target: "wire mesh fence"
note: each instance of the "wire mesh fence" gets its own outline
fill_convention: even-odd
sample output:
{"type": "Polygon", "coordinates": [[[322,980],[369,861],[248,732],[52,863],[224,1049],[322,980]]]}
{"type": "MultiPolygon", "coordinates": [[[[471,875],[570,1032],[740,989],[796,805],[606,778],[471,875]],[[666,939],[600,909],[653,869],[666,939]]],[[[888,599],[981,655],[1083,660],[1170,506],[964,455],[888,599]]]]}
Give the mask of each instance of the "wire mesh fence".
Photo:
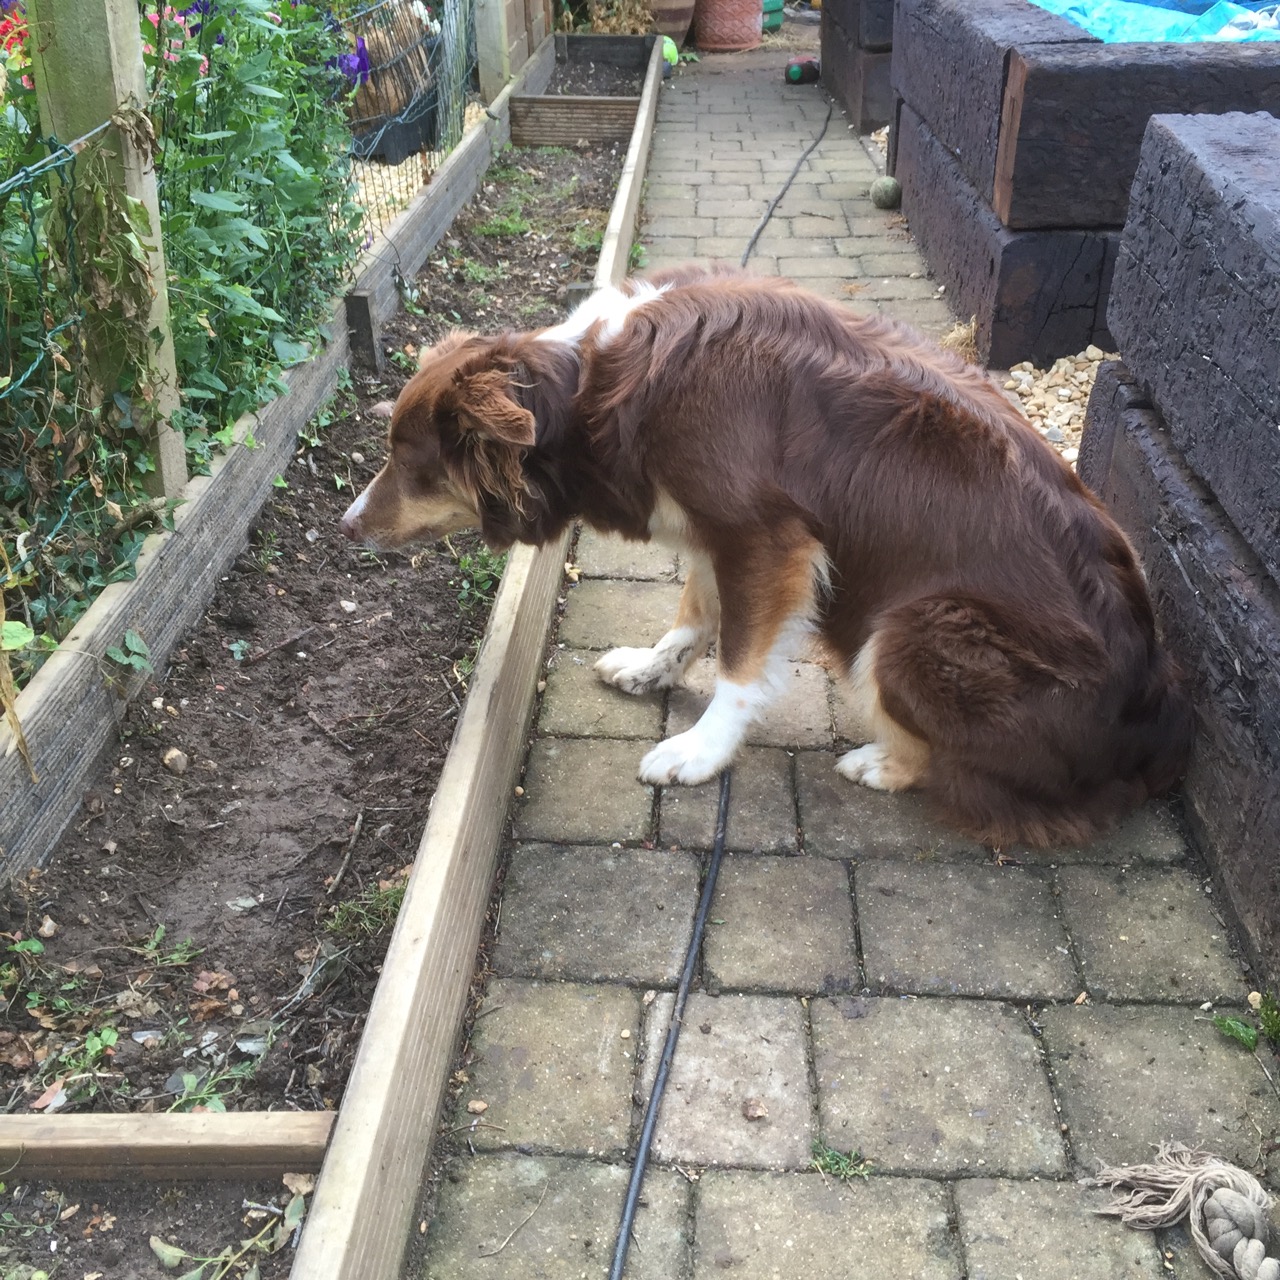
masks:
{"type": "Polygon", "coordinates": [[[360,203],[364,209],[367,236],[386,226],[408,203],[470,127],[484,117],[476,86],[475,0],[379,0],[374,4],[350,5],[338,15],[352,51],[341,61],[354,90],[349,110],[360,203]]]}

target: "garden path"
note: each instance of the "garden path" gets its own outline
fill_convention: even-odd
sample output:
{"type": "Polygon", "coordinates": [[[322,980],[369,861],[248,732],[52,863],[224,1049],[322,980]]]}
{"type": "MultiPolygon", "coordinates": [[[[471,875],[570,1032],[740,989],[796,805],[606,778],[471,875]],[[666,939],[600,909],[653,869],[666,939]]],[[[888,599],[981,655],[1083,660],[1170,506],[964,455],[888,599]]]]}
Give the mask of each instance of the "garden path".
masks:
{"type": "MultiPolygon", "coordinates": [[[[756,730],[734,773],[726,856],[659,1126],[627,1271],[636,1280],[844,1280],[1209,1277],[1181,1232],[1138,1234],[1094,1214],[1103,1197],[1076,1182],[1101,1162],[1143,1162],[1164,1138],[1202,1144],[1255,1169],[1280,1121],[1278,1099],[1257,1058],[1215,1031],[1206,1008],[1242,1009],[1249,987],[1173,809],[1153,804],[1097,845],[1000,859],[931,822],[916,797],[863,791],[834,774],[836,753],[863,739],[839,691],[821,665],[796,663],[790,693],[756,730]]],[[[674,609],[681,567],[664,551],[582,534],[518,805],[491,971],[453,1126],[470,1126],[444,1171],[424,1267],[431,1280],[606,1275],[644,1102],[663,1039],[712,839],[716,786],[656,790],[634,780],[647,744],[690,723],[709,696],[709,665],[667,698],[631,699],[600,684],[591,668],[598,651],[659,636],[674,609]]],[[[785,40],[761,52],[702,58],[663,86],[642,232],[652,266],[695,258],[737,261],[763,210],[823,123],[828,102],[820,87],[784,84],[785,40]]],[[[877,309],[940,333],[953,322],[899,218],[875,209],[865,195],[880,163],[837,112],[759,241],[752,270],[787,274],[854,307],[877,309]]]]}

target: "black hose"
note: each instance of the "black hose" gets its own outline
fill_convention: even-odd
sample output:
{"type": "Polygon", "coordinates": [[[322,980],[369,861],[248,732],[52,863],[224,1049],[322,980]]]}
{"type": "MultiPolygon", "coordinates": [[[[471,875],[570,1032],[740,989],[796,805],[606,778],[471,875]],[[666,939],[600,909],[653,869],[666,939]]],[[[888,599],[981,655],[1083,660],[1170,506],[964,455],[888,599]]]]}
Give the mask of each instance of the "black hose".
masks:
{"type": "Polygon", "coordinates": [[[771,201],[748,243],[740,260],[740,266],[745,267],[751,253],[773,214],[808,157],[822,140],[832,118],[834,103],[829,101],[827,114],[822,127],[817,136],[803,153],[776,196],[771,201]]]}
{"type": "Polygon", "coordinates": [[[661,1102],[682,1024],[683,1014],[700,948],[724,850],[730,786],[730,771],[727,767],[721,775],[718,810],[712,853],[676,997],[666,1041],[646,1109],[637,1152],[623,1208],[609,1280],[621,1280],[626,1261],[633,1224],[661,1102]]]}

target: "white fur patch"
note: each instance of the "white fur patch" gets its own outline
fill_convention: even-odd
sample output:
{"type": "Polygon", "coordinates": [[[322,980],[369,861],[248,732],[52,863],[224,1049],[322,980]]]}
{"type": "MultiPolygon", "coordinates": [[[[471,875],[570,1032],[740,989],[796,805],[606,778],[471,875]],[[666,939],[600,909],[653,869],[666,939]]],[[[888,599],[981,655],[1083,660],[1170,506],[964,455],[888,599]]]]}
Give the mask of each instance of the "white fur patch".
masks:
{"type": "Polygon", "coordinates": [[[649,518],[648,530],[651,537],[662,544],[682,549],[687,545],[688,520],[684,509],[662,489],[656,489],[653,508],[649,518]]]}
{"type": "Polygon", "coordinates": [[[659,743],[642,760],[639,773],[641,781],[661,785],[675,783],[694,785],[711,779],[733,760],[749,728],[771,699],[771,692],[763,683],[742,685],[718,678],[714,695],[705,712],[691,729],[659,743]]]}
{"type": "Polygon", "coordinates": [[[851,781],[879,790],[896,790],[886,779],[886,763],[889,755],[886,747],[879,743],[873,742],[847,752],[836,764],[836,770],[851,781]]]}
{"type": "Polygon", "coordinates": [[[604,681],[630,694],[641,694],[675,685],[690,664],[705,652],[709,640],[692,627],[676,627],[666,633],[654,648],[616,648],[605,654],[595,665],[595,669],[604,681]]]}
{"type": "Polygon", "coordinates": [[[352,502],[344,515],[343,519],[352,522],[357,521],[364,511],[367,501],[367,497],[372,481],[352,502]]]}
{"type": "Polygon", "coordinates": [[[598,322],[602,322],[602,329],[597,339],[598,345],[603,346],[620,334],[627,319],[633,311],[659,297],[669,286],[656,287],[642,280],[633,283],[633,292],[628,293],[611,286],[596,291],[575,308],[565,321],[538,334],[537,340],[564,343],[577,349],[587,332],[598,322]]]}

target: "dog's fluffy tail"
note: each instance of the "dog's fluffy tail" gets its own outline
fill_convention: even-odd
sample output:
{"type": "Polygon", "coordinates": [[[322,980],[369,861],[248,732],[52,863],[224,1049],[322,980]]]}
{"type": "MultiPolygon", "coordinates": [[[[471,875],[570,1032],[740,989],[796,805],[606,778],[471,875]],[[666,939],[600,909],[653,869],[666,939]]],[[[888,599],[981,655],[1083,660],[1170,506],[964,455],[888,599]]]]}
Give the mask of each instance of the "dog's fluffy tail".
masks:
{"type": "Polygon", "coordinates": [[[1126,813],[1173,787],[1185,771],[1193,737],[1194,714],[1191,700],[1171,661],[1163,655],[1153,669],[1147,695],[1125,708],[1124,723],[1115,731],[1114,750],[1120,769],[1106,780],[1082,780],[1067,789],[1045,791],[983,769],[982,763],[939,754],[933,758],[925,787],[942,818],[990,847],[1081,845],[1104,834],[1126,813]]]}

